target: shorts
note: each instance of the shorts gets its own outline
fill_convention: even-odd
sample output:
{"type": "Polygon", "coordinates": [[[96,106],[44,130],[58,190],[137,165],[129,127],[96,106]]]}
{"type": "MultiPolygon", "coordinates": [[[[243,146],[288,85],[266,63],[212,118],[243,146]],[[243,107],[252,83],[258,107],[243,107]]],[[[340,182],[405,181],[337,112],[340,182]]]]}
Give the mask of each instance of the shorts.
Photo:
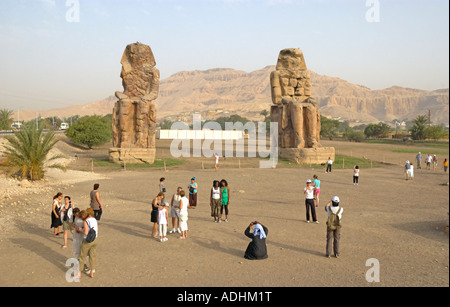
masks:
{"type": "Polygon", "coordinates": [[[315,195],[319,195],[320,193],[320,188],[317,188],[315,191],[315,195]]]}
{"type": "Polygon", "coordinates": [[[74,229],[68,221],[63,221],[62,230],[65,231],[70,231],[74,230],[74,229]]]}
{"type": "Polygon", "coordinates": [[[181,209],[172,207],[171,210],[171,217],[174,218],[180,219],[180,210],[181,209]]]}

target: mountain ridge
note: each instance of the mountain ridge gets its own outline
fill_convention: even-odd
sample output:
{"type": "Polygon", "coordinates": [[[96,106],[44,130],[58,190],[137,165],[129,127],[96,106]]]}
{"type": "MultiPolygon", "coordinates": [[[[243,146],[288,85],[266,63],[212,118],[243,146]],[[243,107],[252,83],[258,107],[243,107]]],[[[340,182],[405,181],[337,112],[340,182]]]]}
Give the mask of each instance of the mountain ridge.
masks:
{"type": "MultiPolygon", "coordinates": [[[[178,115],[182,113],[214,111],[221,109],[226,112],[235,113],[254,119],[260,118],[259,112],[269,109],[272,104],[270,84],[270,73],[275,70],[275,66],[270,65],[248,73],[244,71],[230,68],[215,68],[204,70],[180,71],[161,81],[159,98],[155,101],[159,119],[178,115]]],[[[389,122],[395,119],[412,119],[420,115],[426,115],[430,109],[433,123],[449,124],[449,89],[438,89],[430,91],[403,87],[395,85],[385,89],[373,90],[363,85],[354,84],[337,77],[332,77],[311,72],[312,95],[316,100],[323,115],[348,120],[352,122],[371,123],[382,121],[389,122]]],[[[104,99],[87,104],[38,112],[44,117],[57,116],[61,118],[77,115],[105,115],[111,113],[116,99],[113,95],[104,99]]],[[[37,111],[20,111],[20,120],[30,120],[35,118],[37,111]]]]}

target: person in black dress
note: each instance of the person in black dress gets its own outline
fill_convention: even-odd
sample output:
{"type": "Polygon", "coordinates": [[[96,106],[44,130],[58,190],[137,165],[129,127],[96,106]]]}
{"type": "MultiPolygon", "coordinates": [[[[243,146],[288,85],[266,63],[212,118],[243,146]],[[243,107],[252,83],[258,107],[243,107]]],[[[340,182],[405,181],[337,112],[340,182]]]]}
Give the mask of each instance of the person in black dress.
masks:
{"type": "Polygon", "coordinates": [[[249,244],[245,253],[245,259],[254,260],[260,260],[268,258],[266,243],[266,238],[268,233],[268,229],[259,222],[256,221],[251,223],[245,231],[245,235],[253,241],[249,244]],[[253,232],[251,232],[251,227],[254,226],[253,232]]]}
{"type": "Polygon", "coordinates": [[[51,224],[50,228],[54,228],[54,235],[57,236],[61,233],[61,227],[63,223],[62,222],[60,218],[60,211],[62,206],[62,202],[63,194],[60,192],[54,196],[53,199],[52,209],[51,216],[51,224]]]}
{"type": "Polygon", "coordinates": [[[160,192],[155,199],[153,199],[152,203],[151,222],[153,222],[154,223],[152,231],[152,237],[154,238],[158,238],[158,212],[161,202],[164,198],[164,193],[162,192],[160,192]]]}

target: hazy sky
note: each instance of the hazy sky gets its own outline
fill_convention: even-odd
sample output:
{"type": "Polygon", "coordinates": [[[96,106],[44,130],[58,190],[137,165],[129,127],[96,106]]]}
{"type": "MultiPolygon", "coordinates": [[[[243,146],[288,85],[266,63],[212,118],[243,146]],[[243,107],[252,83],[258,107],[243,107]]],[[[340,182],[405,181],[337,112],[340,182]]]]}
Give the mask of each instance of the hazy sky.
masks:
{"type": "Polygon", "coordinates": [[[163,79],[181,70],[203,70],[213,68],[232,68],[250,72],[276,63],[279,51],[285,48],[302,48],[308,68],[320,74],[337,77],[375,89],[387,88],[393,85],[430,90],[449,87],[449,0],[207,0],[66,0],[0,0],[0,108],[43,110],[77,104],[84,104],[105,98],[122,89],[120,74],[121,67],[120,60],[126,45],[138,41],[151,46],[163,79]],[[79,22],[72,22],[75,18],[79,6],[79,22]],[[379,16],[378,22],[369,22],[367,16],[373,19],[379,16]]]}

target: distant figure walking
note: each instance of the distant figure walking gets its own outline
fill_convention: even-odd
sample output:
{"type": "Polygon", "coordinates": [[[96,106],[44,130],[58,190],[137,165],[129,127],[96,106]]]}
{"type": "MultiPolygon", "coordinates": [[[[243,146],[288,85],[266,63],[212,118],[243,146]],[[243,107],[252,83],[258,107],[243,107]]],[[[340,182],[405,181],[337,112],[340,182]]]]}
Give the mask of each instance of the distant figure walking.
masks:
{"type": "Polygon", "coordinates": [[[414,167],[413,163],[410,163],[409,175],[409,179],[412,180],[414,180],[414,167]]]}
{"type": "Polygon", "coordinates": [[[410,178],[410,173],[411,165],[409,160],[408,159],[405,163],[404,169],[405,171],[406,180],[409,180],[410,178]]]}
{"type": "Polygon", "coordinates": [[[432,159],[433,165],[433,170],[435,171],[437,169],[438,165],[438,159],[436,154],[434,155],[433,156],[433,161],[432,159]]]}
{"type": "Polygon", "coordinates": [[[163,177],[164,178],[160,178],[160,182],[159,186],[160,192],[164,193],[164,197],[161,202],[162,203],[166,202],[165,201],[165,197],[166,191],[165,180],[167,180],[163,177]]]}
{"type": "Polygon", "coordinates": [[[190,208],[195,209],[197,205],[197,201],[198,185],[196,181],[195,182],[196,178],[194,176],[191,180],[191,182],[188,187],[189,189],[189,200],[190,208]]]}
{"type": "Polygon", "coordinates": [[[258,221],[255,221],[250,223],[250,224],[245,231],[245,235],[253,241],[249,243],[244,255],[245,259],[252,260],[261,260],[269,258],[267,252],[266,240],[268,233],[268,229],[258,221]],[[254,226],[253,233],[250,229],[254,226]]]}
{"type": "Polygon", "coordinates": [[[429,153],[428,156],[426,158],[426,169],[431,170],[431,164],[433,159],[431,155],[429,153]]]}
{"type": "Polygon", "coordinates": [[[332,172],[332,168],[333,162],[330,156],[327,161],[327,164],[326,173],[330,172],[330,173],[332,172]]]}
{"type": "Polygon", "coordinates": [[[218,168],[219,162],[219,156],[216,152],[214,156],[215,158],[215,171],[218,172],[219,166],[218,168]]]}
{"type": "Polygon", "coordinates": [[[358,185],[359,183],[359,179],[360,171],[359,166],[356,165],[353,170],[353,185],[358,185]]]}
{"type": "Polygon", "coordinates": [[[211,217],[213,217],[215,223],[219,222],[219,212],[221,208],[222,203],[221,202],[221,188],[219,185],[219,181],[215,180],[214,180],[212,189],[211,190],[210,202],[211,210],[211,217]]]}
{"type": "Polygon", "coordinates": [[[62,206],[62,202],[63,194],[60,192],[53,197],[52,211],[51,216],[51,227],[49,228],[54,228],[54,235],[57,236],[61,233],[61,230],[62,222],[60,218],[60,211],[62,206]]]}
{"type": "Polygon", "coordinates": [[[448,167],[448,160],[445,158],[443,162],[444,173],[447,173],[448,167]]]}
{"type": "Polygon", "coordinates": [[[101,202],[100,199],[99,193],[98,191],[100,186],[99,184],[95,184],[93,188],[93,191],[90,192],[90,206],[93,210],[94,211],[94,215],[93,217],[98,221],[100,221],[103,211],[103,207],[101,202]]]}
{"type": "Polygon", "coordinates": [[[306,223],[310,223],[310,213],[311,211],[312,218],[314,223],[318,224],[319,223],[317,219],[316,214],[314,196],[314,187],[312,187],[312,182],[309,178],[306,183],[307,186],[304,189],[305,200],[306,212],[306,223]]]}
{"type": "Polygon", "coordinates": [[[422,153],[420,152],[416,155],[417,167],[419,169],[421,169],[422,153]]]}
{"type": "Polygon", "coordinates": [[[332,251],[334,251],[334,255],[337,259],[340,254],[340,244],[341,224],[343,209],[340,205],[340,200],[338,196],[336,196],[325,206],[325,210],[328,214],[327,227],[327,238],[326,253],[326,257],[330,258],[332,251]]]}

